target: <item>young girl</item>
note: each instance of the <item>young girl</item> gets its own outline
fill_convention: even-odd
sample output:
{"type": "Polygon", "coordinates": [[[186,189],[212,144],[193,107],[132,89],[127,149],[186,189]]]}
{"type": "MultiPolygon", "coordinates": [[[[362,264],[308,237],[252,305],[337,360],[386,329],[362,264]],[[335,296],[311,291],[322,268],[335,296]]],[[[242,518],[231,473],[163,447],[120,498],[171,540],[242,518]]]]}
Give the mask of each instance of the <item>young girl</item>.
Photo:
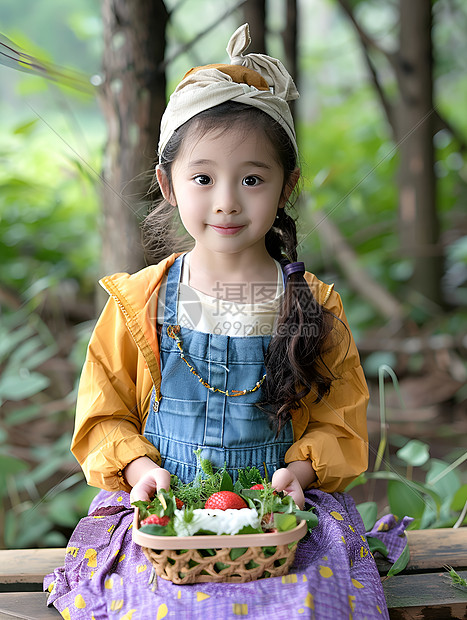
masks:
{"type": "Polygon", "coordinates": [[[385,618],[387,612],[377,570],[366,543],[363,526],[351,498],[340,492],[367,467],[366,409],[368,394],[357,352],[337,292],[306,271],[297,259],[295,222],[287,212],[299,177],[296,139],[288,102],[298,96],[294,83],[280,61],[263,55],[242,55],[250,43],[247,24],[234,33],[227,48],[232,64],[192,68],[174,91],[162,120],[157,178],[164,199],[146,221],[147,248],[155,255],[172,242],[170,229],[175,211],[194,242],[193,250],[174,254],[134,275],[118,274],[101,280],[110,297],[92,336],[81,380],[72,449],[90,484],[103,489],[92,503],[89,515],[78,524],[68,547],[64,566],[45,579],[49,599],[66,618],[229,618],[244,614],[254,618],[385,618]],[[225,466],[235,479],[237,468],[254,465],[270,473],[274,487],[291,495],[299,507],[314,506],[320,523],[299,545],[292,575],[244,584],[202,584],[180,587],[159,578],[156,590],[148,585],[149,565],[140,548],[131,541],[132,501],[151,498],[158,489],[169,487],[171,473],[187,483],[197,474],[196,449],[216,466],[225,466]]]}

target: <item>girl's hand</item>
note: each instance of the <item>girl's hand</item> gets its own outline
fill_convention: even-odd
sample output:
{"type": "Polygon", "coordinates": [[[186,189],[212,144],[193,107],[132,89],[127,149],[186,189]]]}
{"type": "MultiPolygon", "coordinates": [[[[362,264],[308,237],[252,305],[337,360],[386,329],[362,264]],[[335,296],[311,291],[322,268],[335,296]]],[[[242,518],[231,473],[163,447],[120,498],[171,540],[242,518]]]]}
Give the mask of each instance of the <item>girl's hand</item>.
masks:
{"type": "Polygon", "coordinates": [[[170,472],[162,468],[147,457],[141,457],[127,465],[124,471],[124,475],[129,485],[133,487],[130,496],[130,501],[148,501],[161,489],[169,490],[170,486],[170,472]]]}
{"type": "Polygon", "coordinates": [[[315,472],[311,461],[307,460],[296,461],[290,462],[286,468],[278,469],[273,475],[271,483],[278,491],[283,491],[292,496],[299,509],[303,510],[304,506],[304,496],[303,489],[306,489],[318,479],[315,472]]]}
{"type": "Polygon", "coordinates": [[[131,503],[138,500],[147,501],[151,500],[158,491],[162,489],[168,490],[170,487],[170,472],[160,467],[156,466],[155,468],[148,471],[141,478],[134,486],[130,494],[131,503]]]}
{"type": "Polygon", "coordinates": [[[278,491],[282,491],[291,496],[300,510],[303,510],[305,502],[303,490],[299,481],[295,474],[289,468],[283,468],[276,470],[272,477],[271,484],[278,491]]]}

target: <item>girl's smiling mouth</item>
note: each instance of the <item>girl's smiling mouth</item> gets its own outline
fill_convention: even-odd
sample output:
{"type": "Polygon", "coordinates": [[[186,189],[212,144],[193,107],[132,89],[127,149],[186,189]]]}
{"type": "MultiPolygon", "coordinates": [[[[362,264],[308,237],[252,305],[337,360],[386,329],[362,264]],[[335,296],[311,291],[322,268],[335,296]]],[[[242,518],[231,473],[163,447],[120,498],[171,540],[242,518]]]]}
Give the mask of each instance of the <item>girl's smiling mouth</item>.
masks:
{"type": "Polygon", "coordinates": [[[210,224],[211,228],[215,230],[217,232],[222,235],[233,235],[235,234],[244,228],[244,225],[237,226],[231,225],[218,225],[210,224]]]}

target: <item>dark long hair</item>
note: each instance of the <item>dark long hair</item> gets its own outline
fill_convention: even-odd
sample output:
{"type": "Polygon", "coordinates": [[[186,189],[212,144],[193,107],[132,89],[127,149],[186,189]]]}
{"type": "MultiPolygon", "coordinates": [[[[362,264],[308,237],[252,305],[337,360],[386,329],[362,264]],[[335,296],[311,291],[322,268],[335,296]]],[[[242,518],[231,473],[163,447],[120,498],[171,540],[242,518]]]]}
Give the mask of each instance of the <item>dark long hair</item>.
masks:
{"type": "MultiPolygon", "coordinates": [[[[334,375],[324,362],[323,354],[336,344],[331,335],[337,318],[318,303],[302,274],[294,273],[288,277],[283,300],[274,335],[270,343],[265,357],[266,379],[262,386],[262,399],[259,405],[271,414],[278,430],[291,418],[291,412],[299,406],[299,401],[311,391],[318,403],[329,391],[334,375]]],[[[222,132],[231,130],[248,131],[262,129],[272,145],[275,154],[284,171],[283,192],[287,187],[297,166],[297,157],[291,141],[281,126],[268,115],[254,107],[229,101],[201,113],[177,129],[164,150],[159,163],[172,186],[171,167],[190,128],[194,126],[198,136],[211,131],[222,132]]],[[[177,232],[178,224],[173,222],[178,209],[162,198],[143,222],[143,242],[149,262],[157,262],[170,253],[187,249],[186,237],[182,240],[177,232]]],[[[283,265],[297,260],[297,235],[295,219],[289,213],[296,196],[294,191],[285,208],[279,209],[275,222],[266,235],[265,241],[267,250],[272,257],[283,265]]]]}

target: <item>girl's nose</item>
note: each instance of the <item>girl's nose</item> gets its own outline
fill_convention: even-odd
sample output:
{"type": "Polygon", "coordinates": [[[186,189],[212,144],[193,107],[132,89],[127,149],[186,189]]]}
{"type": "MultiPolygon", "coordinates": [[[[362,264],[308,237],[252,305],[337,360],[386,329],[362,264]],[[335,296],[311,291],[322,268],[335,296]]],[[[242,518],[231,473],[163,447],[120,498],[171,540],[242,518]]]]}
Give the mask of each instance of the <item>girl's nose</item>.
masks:
{"type": "Polygon", "coordinates": [[[220,188],[216,195],[215,201],[213,206],[215,212],[229,214],[241,212],[241,208],[235,192],[232,188],[224,187],[225,188],[220,188]]]}

